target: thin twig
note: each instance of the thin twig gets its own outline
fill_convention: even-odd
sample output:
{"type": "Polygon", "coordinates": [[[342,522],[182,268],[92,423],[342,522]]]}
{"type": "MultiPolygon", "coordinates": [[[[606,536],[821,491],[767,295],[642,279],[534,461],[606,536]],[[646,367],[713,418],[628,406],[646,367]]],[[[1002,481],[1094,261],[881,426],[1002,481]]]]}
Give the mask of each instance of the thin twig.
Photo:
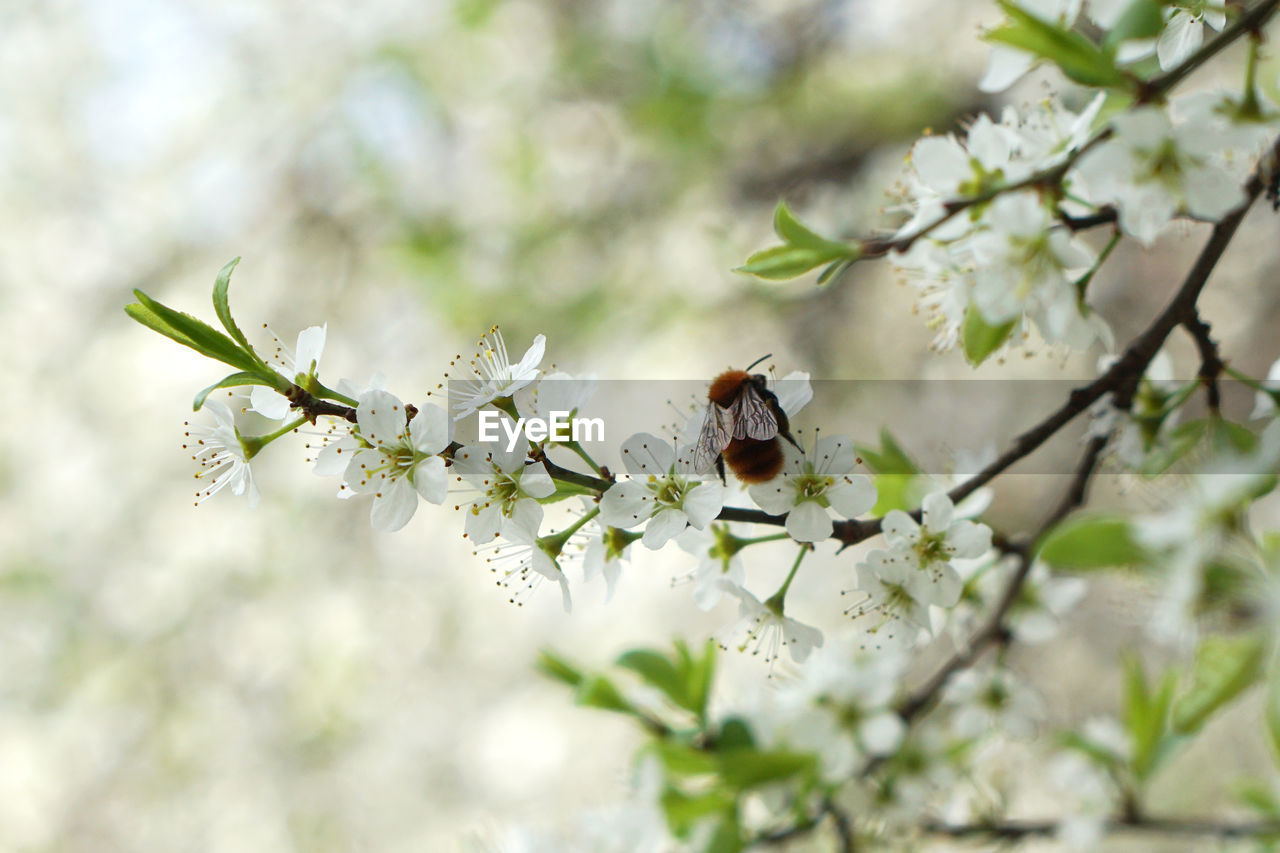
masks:
{"type": "Polygon", "coordinates": [[[1221,407],[1221,398],[1218,380],[1225,366],[1220,354],[1218,346],[1211,336],[1211,328],[1200,316],[1198,311],[1194,311],[1183,321],[1183,326],[1193,338],[1200,356],[1201,364],[1197,376],[1205,386],[1207,399],[1210,410],[1215,413],[1219,412],[1221,407]]]}
{"type": "MultiPolygon", "coordinates": [[[[1230,823],[1207,819],[1139,817],[1132,818],[1117,817],[1106,821],[1104,825],[1107,832],[1120,832],[1212,837],[1221,839],[1236,838],[1258,838],[1280,835],[1280,821],[1271,820],[1230,823]]],[[[965,824],[952,824],[940,822],[925,823],[921,828],[925,833],[955,838],[979,838],[1017,841],[1030,837],[1053,835],[1058,829],[1058,822],[1044,820],[1040,821],[1017,821],[965,824]]]]}

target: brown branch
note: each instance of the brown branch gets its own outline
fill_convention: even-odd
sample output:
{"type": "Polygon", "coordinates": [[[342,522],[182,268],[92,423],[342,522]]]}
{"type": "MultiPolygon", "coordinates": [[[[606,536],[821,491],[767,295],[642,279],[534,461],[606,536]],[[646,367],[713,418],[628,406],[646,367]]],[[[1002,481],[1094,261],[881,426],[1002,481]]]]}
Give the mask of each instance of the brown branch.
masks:
{"type": "MultiPolygon", "coordinates": [[[[1280,821],[1268,820],[1233,823],[1191,818],[1166,818],[1139,816],[1131,818],[1119,817],[1105,821],[1105,830],[1110,833],[1122,832],[1188,836],[1202,836],[1221,839],[1242,838],[1258,838],[1280,835],[1280,821]]],[[[954,838],[980,838],[1011,841],[1054,834],[1058,828],[1057,822],[1045,820],[962,824],[939,822],[927,823],[920,828],[926,833],[954,838]]]]}
{"type": "Polygon", "coordinates": [[[1140,84],[1136,99],[1141,103],[1149,103],[1160,99],[1183,80],[1206,62],[1242,36],[1260,33],[1261,28],[1280,5],[1280,0],[1263,0],[1225,29],[1218,36],[1207,42],[1193,54],[1174,68],[1140,84]]]}
{"type": "Polygon", "coordinates": [[[1221,398],[1218,380],[1225,366],[1221,358],[1218,346],[1211,336],[1211,328],[1200,316],[1198,311],[1194,311],[1184,320],[1183,325],[1195,342],[1201,361],[1198,376],[1201,382],[1205,385],[1208,404],[1211,411],[1217,413],[1221,407],[1221,398]]]}

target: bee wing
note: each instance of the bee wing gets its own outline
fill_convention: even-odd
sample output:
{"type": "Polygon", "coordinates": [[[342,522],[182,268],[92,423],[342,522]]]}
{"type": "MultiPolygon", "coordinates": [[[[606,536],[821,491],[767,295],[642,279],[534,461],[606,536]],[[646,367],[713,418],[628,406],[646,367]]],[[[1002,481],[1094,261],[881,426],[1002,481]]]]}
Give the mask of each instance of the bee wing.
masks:
{"type": "Polygon", "coordinates": [[[741,392],[732,407],[733,437],[737,439],[749,438],[759,440],[767,440],[777,436],[779,429],[778,420],[770,403],[751,384],[744,384],[741,392]]]}
{"type": "Polygon", "coordinates": [[[696,472],[702,473],[708,470],[733,437],[733,420],[730,411],[711,401],[708,406],[706,415],[695,448],[693,460],[693,467],[696,472]]]}

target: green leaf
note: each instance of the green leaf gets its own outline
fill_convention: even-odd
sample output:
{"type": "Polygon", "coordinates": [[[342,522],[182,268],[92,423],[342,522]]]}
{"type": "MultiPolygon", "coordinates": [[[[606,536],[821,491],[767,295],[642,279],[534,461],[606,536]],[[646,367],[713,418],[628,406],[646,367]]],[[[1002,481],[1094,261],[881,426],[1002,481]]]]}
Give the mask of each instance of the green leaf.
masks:
{"type": "Polygon", "coordinates": [[[1199,730],[1211,715],[1257,681],[1264,659],[1264,645],[1260,638],[1253,636],[1235,637],[1206,637],[1197,650],[1191,685],[1185,693],[1179,697],[1174,707],[1172,728],[1178,734],[1190,734],[1199,730]]]}
{"type": "Polygon", "coordinates": [[[576,687],[582,683],[584,679],[582,672],[560,657],[549,651],[544,650],[540,653],[535,667],[549,677],[562,682],[572,687],[576,687]]]}
{"type": "Polygon", "coordinates": [[[751,748],[755,747],[755,741],[748,723],[740,717],[730,717],[721,724],[715,740],[717,748],[728,750],[732,749],[751,748]]]}
{"type": "Polygon", "coordinates": [[[256,361],[241,349],[232,339],[191,315],[176,311],[152,299],[140,290],[135,289],[134,293],[139,302],[126,306],[126,312],[137,321],[183,345],[209,357],[244,371],[254,372],[259,366],[256,361]]]}
{"type": "Polygon", "coordinates": [[[615,711],[628,714],[635,714],[636,709],[621,693],[613,683],[603,676],[592,676],[583,682],[579,687],[575,699],[578,704],[585,706],[615,711]]]}
{"type": "Polygon", "coordinates": [[[691,795],[672,787],[667,787],[660,796],[660,802],[672,833],[680,838],[685,838],[697,824],[710,817],[733,811],[735,800],[731,793],[721,790],[717,790],[691,795]]]}
{"type": "Polygon", "coordinates": [[[1146,551],[1135,541],[1130,523],[1123,518],[1101,515],[1086,515],[1075,517],[1055,527],[1040,543],[1037,556],[1055,567],[1080,570],[1132,565],[1144,562],[1147,557],[1146,551]]]}
{"type": "Polygon", "coordinates": [[[269,387],[276,387],[274,383],[269,381],[259,374],[247,372],[237,372],[204,389],[197,394],[193,401],[193,410],[198,411],[203,405],[208,395],[215,390],[222,388],[247,386],[248,385],[259,385],[269,387]]]}
{"type": "Polygon", "coordinates": [[[845,253],[827,249],[819,249],[788,245],[774,247],[752,254],[744,265],[735,270],[769,280],[785,280],[798,277],[817,267],[845,257],[845,253]]]}
{"type": "Polygon", "coordinates": [[[1169,751],[1174,742],[1166,737],[1176,681],[1174,673],[1168,671],[1154,691],[1149,687],[1141,663],[1131,656],[1126,661],[1125,723],[1133,746],[1131,765],[1136,778],[1146,780],[1169,751]]]}
{"type": "Polygon", "coordinates": [[[746,789],[789,778],[798,774],[814,772],[818,758],[812,753],[800,753],[780,750],[772,751],[758,751],[754,749],[734,749],[718,753],[721,778],[729,785],[738,789],[746,789]]]}
{"type": "Polygon", "coordinates": [[[1275,672],[1272,672],[1270,679],[1264,713],[1264,719],[1273,761],[1277,767],[1280,767],[1280,680],[1275,672]]]}
{"type": "Polygon", "coordinates": [[[829,264],[820,274],[816,282],[819,286],[825,284],[831,279],[852,264],[852,259],[840,259],[829,264]]]}
{"type": "Polygon", "coordinates": [[[788,245],[816,250],[832,252],[839,256],[847,256],[853,254],[853,248],[846,244],[824,238],[799,222],[784,202],[779,202],[775,210],[774,221],[774,231],[788,245]]]}
{"type": "Polygon", "coordinates": [[[249,353],[252,349],[243,333],[235,323],[230,311],[228,297],[228,291],[231,274],[239,262],[241,257],[236,257],[225,265],[219,272],[216,278],[213,293],[213,302],[217,315],[228,333],[249,353]]]}
{"type": "Polygon", "coordinates": [[[975,307],[971,305],[966,309],[962,335],[962,342],[965,356],[972,365],[977,366],[1002,346],[1009,337],[1016,324],[1015,320],[993,325],[989,323],[975,307]]]}
{"type": "Polygon", "coordinates": [[[689,697],[694,711],[701,717],[705,717],[715,673],[717,649],[715,641],[709,640],[705,643],[701,658],[694,659],[690,656],[683,642],[676,642],[676,649],[687,662],[684,673],[689,697]]]}
{"type": "Polygon", "coordinates": [[[1120,762],[1119,757],[1109,750],[1075,732],[1065,732],[1060,737],[1060,741],[1064,747],[1074,750],[1082,754],[1103,768],[1110,770],[1115,768],[1120,762]]]}
{"type": "Polygon", "coordinates": [[[1233,786],[1233,792],[1240,801],[1262,815],[1271,818],[1280,817],[1280,802],[1272,785],[1259,780],[1248,779],[1240,782],[1233,786]]]}
{"type": "Polygon", "coordinates": [[[1128,6],[1104,38],[1103,45],[1107,50],[1113,52],[1123,42],[1128,40],[1156,38],[1163,31],[1165,23],[1162,12],[1162,3],[1157,0],[1134,0],[1128,6]]]}
{"type": "Polygon", "coordinates": [[[739,853],[743,848],[743,844],[736,814],[726,814],[719,823],[704,849],[704,853],[739,853]]]}
{"type": "Polygon", "coordinates": [[[1210,429],[1210,434],[1214,443],[1215,449],[1245,453],[1251,452],[1257,444],[1257,436],[1244,425],[1220,418],[1214,418],[1209,421],[1210,429]]]}
{"type": "Polygon", "coordinates": [[[704,776],[717,773],[719,769],[719,763],[714,753],[693,748],[689,745],[668,740],[662,740],[655,743],[655,750],[669,773],[679,776],[704,776]]]}
{"type": "Polygon", "coordinates": [[[646,649],[635,649],[625,653],[617,659],[616,665],[632,671],[642,678],[645,682],[661,691],[668,699],[678,706],[697,713],[698,709],[687,691],[687,684],[675,664],[665,656],[655,651],[646,649]]]}
{"type": "Polygon", "coordinates": [[[1125,85],[1127,79],[1116,66],[1112,57],[1103,49],[1078,32],[1060,27],[1036,17],[1008,0],[1002,0],[999,4],[1009,18],[1007,22],[986,34],[984,38],[988,41],[1013,47],[1056,64],[1069,79],[1087,86],[1110,87],[1125,85]]]}
{"type": "Polygon", "coordinates": [[[905,474],[914,475],[920,473],[919,468],[896,440],[888,428],[882,427],[879,434],[881,447],[877,449],[866,445],[855,445],[855,450],[874,474],[905,474]]]}

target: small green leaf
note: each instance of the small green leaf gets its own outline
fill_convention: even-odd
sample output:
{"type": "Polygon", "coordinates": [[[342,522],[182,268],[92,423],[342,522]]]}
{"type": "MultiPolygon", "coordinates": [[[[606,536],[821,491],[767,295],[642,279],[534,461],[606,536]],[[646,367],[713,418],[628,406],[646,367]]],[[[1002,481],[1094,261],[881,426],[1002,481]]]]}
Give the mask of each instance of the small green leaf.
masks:
{"type": "Polygon", "coordinates": [[[575,699],[579,705],[630,714],[635,714],[636,709],[621,693],[613,683],[603,676],[593,676],[583,682],[579,687],[575,699]]]}
{"type": "Polygon", "coordinates": [[[1265,817],[1273,818],[1280,817],[1280,802],[1272,785],[1259,780],[1245,779],[1235,785],[1233,792],[1240,801],[1265,817]]]}
{"type": "Polygon", "coordinates": [[[696,794],[688,794],[672,787],[668,787],[661,793],[660,802],[672,833],[680,838],[685,838],[697,824],[709,817],[733,811],[734,797],[728,792],[717,790],[696,794]]]}
{"type": "Polygon", "coordinates": [[[1172,730],[1180,734],[1190,734],[1196,732],[1212,714],[1255,683],[1260,673],[1264,656],[1264,645],[1260,638],[1251,636],[1236,637],[1206,637],[1197,650],[1191,685],[1174,706],[1172,730]]]}
{"type": "Polygon", "coordinates": [[[139,302],[126,306],[126,312],[137,321],[183,345],[209,357],[245,371],[253,372],[260,366],[231,339],[207,324],[190,315],[176,311],[152,299],[136,288],[134,293],[139,302]]]}
{"type": "Polygon", "coordinates": [[[675,705],[697,713],[698,709],[687,691],[687,685],[676,666],[671,660],[656,651],[645,649],[635,649],[625,653],[617,659],[616,664],[637,674],[647,683],[660,691],[675,705]]]}
{"type": "Polygon", "coordinates": [[[213,293],[213,302],[217,315],[228,333],[247,351],[253,351],[245,336],[235,323],[229,308],[228,293],[230,278],[233,271],[241,259],[236,257],[225,265],[219,272],[216,278],[213,293]]]}
{"type": "Polygon", "coordinates": [[[1094,569],[1139,564],[1147,558],[1146,550],[1135,541],[1130,523],[1122,518],[1100,515],[1086,515],[1073,518],[1057,526],[1041,541],[1037,556],[1055,567],[1069,569],[1094,569]]]}
{"type": "Polygon", "coordinates": [[[730,786],[740,789],[746,789],[792,777],[798,774],[809,773],[816,769],[817,757],[811,753],[800,753],[780,750],[770,751],[758,751],[754,749],[734,749],[718,753],[721,778],[730,786]]]}
{"type": "Polygon", "coordinates": [[[1133,0],[1105,36],[1103,46],[1112,53],[1123,42],[1129,40],[1154,38],[1160,35],[1165,25],[1162,9],[1163,4],[1157,0],[1133,0]]]}
{"type": "Polygon", "coordinates": [[[693,748],[689,745],[667,740],[655,742],[654,748],[669,773],[679,776],[704,776],[716,773],[719,768],[718,760],[714,753],[693,748]]]}
{"type": "Polygon", "coordinates": [[[1143,459],[1140,470],[1143,475],[1150,477],[1163,473],[1184,457],[1201,442],[1207,430],[1207,422],[1201,418],[1180,424],[1174,428],[1161,440],[1161,444],[1149,452],[1143,459]]]}
{"type": "Polygon", "coordinates": [[[731,813],[725,815],[720,821],[704,849],[704,853],[738,853],[744,848],[736,815],[731,813]]]}
{"type": "Polygon", "coordinates": [[[968,361],[975,366],[979,365],[1006,342],[1016,325],[1015,320],[993,325],[987,321],[976,307],[971,305],[966,310],[962,333],[962,341],[964,352],[968,361]]]}
{"type": "Polygon", "coordinates": [[[745,720],[739,717],[730,717],[721,724],[715,740],[717,748],[726,750],[746,748],[752,748],[756,745],[750,728],[745,720]]]}
{"type": "Polygon", "coordinates": [[[252,385],[259,385],[269,387],[275,387],[275,383],[256,373],[244,372],[237,372],[204,389],[197,394],[193,401],[193,410],[198,411],[203,405],[209,394],[220,388],[237,387],[252,385]]]}
{"type": "Polygon", "coordinates": [[[853,254],[853,248],[843,243],[824,238],[799,222],[784,202],[780,202],[775,209],[774,224],[775,233],[787,244],[793,246],[836,253],[839,257],[853,254]]]}
{"type": "Polygon", "coordinates": [[[769,280],[785,280],[795,278],[823,265],[843,257],[843,254],[829,249],[818,249],[787,245],[774,247],[752,254],[744,265],[735,270],[769,280]]]}
{"type": "Polygon", "coordinates": [[[1014,3],[1001,0],[1000,5],[1010,20],[988,33],[983,37],[988,41],[1013,47],[1056,64],[1069,79],[1087,86],[1110,87],[1125,85],[1126,77],[1116,66],[1112,57],[1100,47],[1078,32],[1054,25],[1024,10],[1014,3]]]}
{"type": "Polygon", "coordinates": [[[1176,741],[1167,737],[1170,710],[1177,678],[1173,672],[1167,672],[1154,692],[1149,686],[1141,664],[1135,657],[1126,659],[1125,725],[1133,745],[1131,764],[1136,779],[1146,779],[1169,753],[1176,741]]]}
{"type": "Polygon", "coordinates": [[[580,685],[584,679],[583,673],[562,658],[547,650],[543,650],[540,654],[536,663],[536,668],[546,675],[573,687],[580,685]]]}

